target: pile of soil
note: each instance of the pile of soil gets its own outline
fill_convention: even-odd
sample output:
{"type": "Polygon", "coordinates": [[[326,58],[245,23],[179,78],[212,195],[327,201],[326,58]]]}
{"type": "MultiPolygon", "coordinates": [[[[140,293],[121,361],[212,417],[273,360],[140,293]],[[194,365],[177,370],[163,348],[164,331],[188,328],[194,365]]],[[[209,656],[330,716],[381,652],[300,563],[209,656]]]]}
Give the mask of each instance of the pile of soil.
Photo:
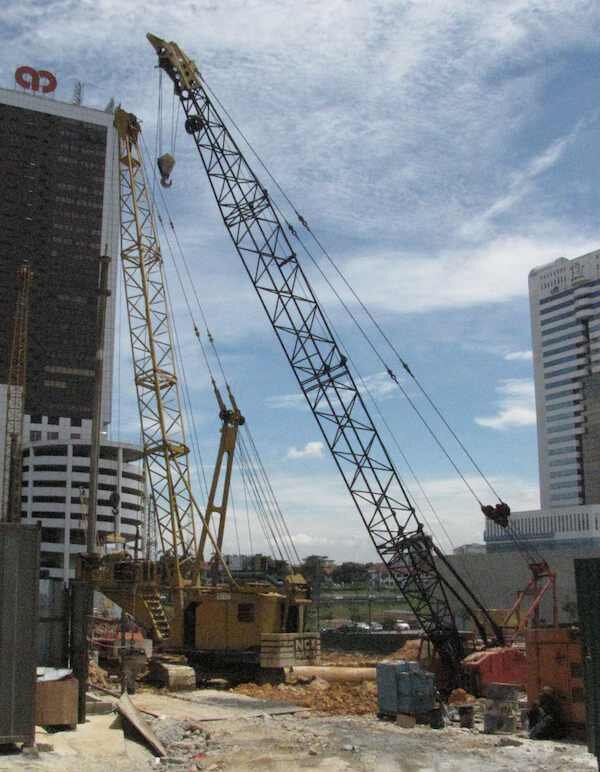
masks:
{"type": "Polygon", "coordinates": [[[280,684],[276,686],[271,684],[259,685],[252,683],[243,684],[233,689],[234,692],[260,699],[285,702],[303,706],[320,712],[339,715],[365,715],[377,713],[377,690],[375,682],[363,682],[359,684],[338,683],[329,683],[320,678],[316,678],[307,685],[293,684],[280,684]]]}

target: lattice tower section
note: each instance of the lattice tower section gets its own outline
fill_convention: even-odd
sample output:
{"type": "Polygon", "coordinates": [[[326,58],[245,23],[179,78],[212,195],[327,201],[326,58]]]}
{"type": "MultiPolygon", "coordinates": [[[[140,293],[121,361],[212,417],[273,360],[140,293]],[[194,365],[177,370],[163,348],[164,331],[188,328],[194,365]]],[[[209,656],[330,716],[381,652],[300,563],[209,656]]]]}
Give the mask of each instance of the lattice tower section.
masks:
{"type": "Polygon", "coordinates": [[[176,373],[176,365],[163,270],[163,264],[154,216],[138,140],[140,129],[136,117],[119,109],[114,116],[119,136],[119,160],[121,227],[121,255],[129,328],[146,471],[156,520],[160,548],[163,554],[175,558],[177,571],[181,580],[181,561],[196,555],[195,507],[191,491],[188,455],[176,373]]]}

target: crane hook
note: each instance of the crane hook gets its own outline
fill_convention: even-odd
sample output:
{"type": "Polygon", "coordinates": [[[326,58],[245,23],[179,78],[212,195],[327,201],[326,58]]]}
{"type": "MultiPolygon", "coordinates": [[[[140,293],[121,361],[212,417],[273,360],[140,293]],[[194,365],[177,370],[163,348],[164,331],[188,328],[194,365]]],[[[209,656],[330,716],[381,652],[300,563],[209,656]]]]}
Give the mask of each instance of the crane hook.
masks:
{"type": "Polygon", "coordinates": [[[175,165],[175,160],[173,156],[167,153],[160,156],[157,160],[157,164],[160,175],[161,176],[160,183],[162,187],[169,188],[172,186],[172,181],[169,179],[175,165]]]}

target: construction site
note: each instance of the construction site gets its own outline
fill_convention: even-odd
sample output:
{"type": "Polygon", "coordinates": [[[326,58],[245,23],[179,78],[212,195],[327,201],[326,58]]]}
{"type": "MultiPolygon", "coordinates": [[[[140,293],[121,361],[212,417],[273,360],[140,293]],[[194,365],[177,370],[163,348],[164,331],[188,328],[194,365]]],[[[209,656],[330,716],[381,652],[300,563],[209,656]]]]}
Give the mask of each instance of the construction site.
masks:
{"type": "MultiPolygon", "coordinates": [[[[186,30],[186,47],[154,32],[136,34],[137,99],[120,95],[92,108],[85,81],[75,81],[70,102],[60,98],[60,73],[19,64],[12,88],[0,88],[0,141],[3,153],[0,386],[0,770],[140,770],[165,766],[190,770],[592,770],[600,764],[600,499],[595,500],[600,459],[600,324],[595,324],[595,286],[600,284],[600,250],[530,271],[533,349],[543,363],[535,374],[542,509],[517,512],[511,491],[478,439],[465,436],[459,410],[469,410],[468,395],[448,396],[421,376],[366,285],[340,255],[352,240],[335,234],[336,211],[320,212],[318,228],[269,157],[269,118],[257,110],[248,129],[235,121],[236,105],[210,87],[193,34],[186,30]],[[485,543],[455,547],[453,498],[485,543]],[[441,507],[428,484],[427,465],[445,464],[441,507]],[[257,341],[236,349],[231,341],[236,324],[257,341]],[[288,469],[295,462],[307,464],[303,487],[288,469]],[[216,293],[207,267],[217,263],[223,283],[216,293]],[[223,243],[216,258],[203,246],[213,238],[223,243]],[[329,464],[327,478],[314,464],[329,464]]],[[[308,179],[325,159],[319,143],[296,141],[308,179]]],[[[271,89],[264,76],[245,89],[271,89]]],[[[375,295],[384,291],[385,277],[375,277],[375,295]]],[[[505,377],[505,392],[521,382],[505,377]]]]}

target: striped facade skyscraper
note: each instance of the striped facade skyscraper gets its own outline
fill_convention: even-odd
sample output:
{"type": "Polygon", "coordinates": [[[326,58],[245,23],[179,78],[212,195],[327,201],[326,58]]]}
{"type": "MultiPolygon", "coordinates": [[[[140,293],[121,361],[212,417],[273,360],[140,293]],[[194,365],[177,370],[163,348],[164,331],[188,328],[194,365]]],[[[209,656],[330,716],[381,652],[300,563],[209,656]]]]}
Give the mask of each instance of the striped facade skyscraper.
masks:
{"type": "Polygon", "coordinates": [[[538,440],[540,486],[542,510],[587,505],[600,504],[600,250],[569,260],[562,257],[551,263],[531,270],[529,280],[538,440]]]}

